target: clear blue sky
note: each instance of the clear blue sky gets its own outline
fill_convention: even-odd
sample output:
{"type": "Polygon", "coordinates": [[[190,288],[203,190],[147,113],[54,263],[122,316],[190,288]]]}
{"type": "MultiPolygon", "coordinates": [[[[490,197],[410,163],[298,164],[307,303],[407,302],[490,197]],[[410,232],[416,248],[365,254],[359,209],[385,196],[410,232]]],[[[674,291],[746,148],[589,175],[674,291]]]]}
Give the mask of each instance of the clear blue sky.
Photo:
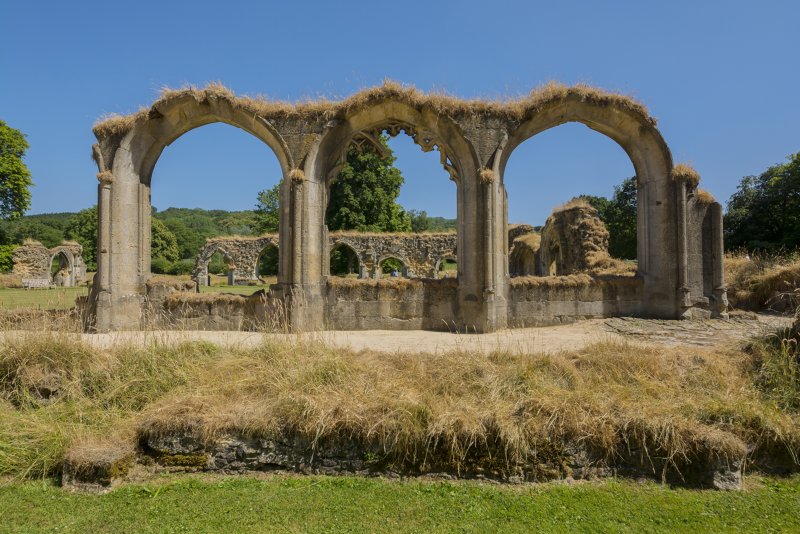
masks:
{"type": "MultiPolygon", "coordinates": [[[[800,2],[644,2],[502,2],[260,2],[28,2],[0,2],[0,118],[27,134],[31,147],[26,159],[35,179],[32,213],[78,210],[96,203],[96,169],[90,158],[91,126],[98,117],[109,112],[131,112],[152,101],[161,87],[221,81],[237,92],[292,100],[321,95],[339,98],[388,78],[465,97],[519,96],[552,78],[568,83],[585,82],[633,95],[649,106],[677,161],[690,161],[703,176],[703,186],[724,203],[743,175],[754,174],[800,150],[800,2]]],[[[225,125],[211,125],[188,133],[166,149],[153,175],[153,202],[160,210],[170,206],[239,209],[252,208],[257,191],[277,183],[279,166],[271,152],[248,134],[225,125]]],[[[506,173],[512,221],[541,223],[553,207],[580,193],[609,195],[614,185],[634,172],[628,158],[615,143],[580,125],[564,125],[525,142],[510,159],[506,173]]],[[[406,207],[444,216],[455,215],[455,187],[438,164],[436,154],[424,154],[405,138],[392,141],[406,181],[400,200],[406,207]]]]}

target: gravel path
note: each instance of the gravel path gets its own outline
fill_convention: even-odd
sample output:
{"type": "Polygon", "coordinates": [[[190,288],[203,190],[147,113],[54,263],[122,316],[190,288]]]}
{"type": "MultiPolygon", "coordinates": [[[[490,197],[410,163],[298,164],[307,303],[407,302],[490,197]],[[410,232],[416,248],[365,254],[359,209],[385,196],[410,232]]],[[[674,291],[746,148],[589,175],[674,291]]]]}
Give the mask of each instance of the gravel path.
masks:
{"type": "MultiPolygon", "coordinates": [[[[727,320],[675,321],[629,318],[592,319],[566,325],[508,330],[486,334],[466,334],[426,331],[388,331],[384,330],[320,332],[296,335],[219,331],[169,331],[123,332],[104,334],[76,334],[90,344],[103,348],[119,344],[175,343],[202,340],[229,347],[255,347],[267,339],[318,340],[340,347],[348,347],[356,350],[369,349],[390,352],[441,352],[455,350],[488,352],[498,350],[514,352],[554,352],[579,349],[593,342],[622,340],[671,346],[713,346],[769,333],[789,324],[791,319],[766,315],[746,314],[727,320]]],[[[9,338],[27,334],[22,332],[3,332],[0,337],[9,338]]]]}

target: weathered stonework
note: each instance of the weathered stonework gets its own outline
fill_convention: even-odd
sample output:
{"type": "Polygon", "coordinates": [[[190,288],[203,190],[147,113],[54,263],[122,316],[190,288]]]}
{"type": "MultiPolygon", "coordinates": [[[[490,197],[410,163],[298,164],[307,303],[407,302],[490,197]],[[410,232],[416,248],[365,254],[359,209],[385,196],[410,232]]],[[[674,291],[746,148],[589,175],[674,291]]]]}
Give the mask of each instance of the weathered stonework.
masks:
{"type": "MultiPolygon", "coordinates": [[[[538,133],[568,122],[580,122],[617,142],[630,157],[637,176],[637,241],[638,313],[658,318],[686,318],[723,314],[726,300],[721,257],[721,207],[714,202],[696,206],[697,173],[674,165],[667,145],[645,107],[629,98],[583,86],[567,87],[552,84],[520,100],[502,103],[458,100],[389,84],[357,94],[341,102],[314,102],[295,105],[240,98],[221,86],[167,92],[148,109],[127,117],[112,118],[94,127],[98,142],[93,151],[101,178],[98,188],[98,275],[88,304],[91,328],[98,331],[138,328],[148,308],[145,286],[150,274],[150,192],[152,171],[163,149],[187,131],[212,122],[223,122],[248,131],[272,149],[282,167],[278,282],[271,291],[284,303],[291,329],[305,331],[337,326],[328,314],[342,303],[342,295],[327,286],[331,240],[325,225],[328,188],[340,171],[349,145],[374,142],[378,134],[407,132],[424,151],[438,150],[442,166],[457,186],[458,226],[453,253],[458,250],[458,273],[451,324],[487,332],[520,323],[512,302],[507,225],[507,195],[504,183],[505,164],[516,147],[538,133]]],[[[408,267],[419,277],[431,267],[431,259],[408,267]]],[[[602,313],[615,314],[624,307],[611,307],[602,313]]],[[[363,258],[365,276],[373,273],[363,258]]]]}
{"type": "Polygon", "coordinates": [[[22,277],[24,285],[46,287],[54,285],[60,287],[72,287],[86,282],[86,268],[82,256],[82,247],[78,242],[68,241],[49,249],[37,241],[28,240],[13,250],[13,274],[22,277]],[[51,268],[53,260],[59,260],[61,266],[56,272],[51,274],[51,268]]]}
{"type": "Polygon", "coordinates": [[[721,458],[703,455],[681,458],[668,465],[658,455],[631,448],[617,458],[609,458],[581,442],[559,444],[526,461],[505,463],[503,450],[494,450],[490,443],[473,446],[457,470],[451,465],[439,464],[436,459],[447,455],[433,450],[423,459],[400,461],[387,453],[380,443],[364,443],[346,438],[314,440],[294,433],[279,433],[260,437],[226,434],[210,439],[203,439],[191,430],[173,433],[145,435],[142,440],[142,452],[164,468],[171,469],[239,473],[273,471],[297,472],[307,474],[382,476],[431,476],[454,479],[486,479],[512,483],[541,482],[562,479],[577,480],[613,477],[648,478],[689,486],[731,490],[741,488],[743,458],[721,458]]]}
{"type": "Polygon", "coordinates": [[[253,237],[220,237],[208,239],[198,254],[195,261],[195,267],[192,278],[200,285],[208,285],[208,264],[214,254],[221,253],[228,265],[228,271],[229,284],[252,284],[260,281],[257,270],[259,259],[266,249],[270,247],[278,247],[278,234],[268,234],[263,236],[253,237]]]}
{"type": "MultiPolygon", "coordinates": [[[[380,233],[334,232],[328,236],[328,261],[331,253],[336,247],[348,247],[358,259],[358,278],[381,278],[380,264],[386,259],[393,258],[401,261],[405,269],[404,275],[410,277],[437,278],[439,266],[443,259],[456,259],[457,234],[453,233],[426,233],[422,234],[400,233],[380,233]]],[[[279,247],[278,234],[269,234],[256,237],[221,237],[208,239],[197,256],[193,276],[199,285],[206,285],[208,278],[208,264],[212,256],[218,252],[222,254],[229,266],[229,281],[242,284],[259,282],[257,270],[259,258],[268,247],[279,247]]],[[[326,273],[330,271],[327,264],[326,273]]]]}

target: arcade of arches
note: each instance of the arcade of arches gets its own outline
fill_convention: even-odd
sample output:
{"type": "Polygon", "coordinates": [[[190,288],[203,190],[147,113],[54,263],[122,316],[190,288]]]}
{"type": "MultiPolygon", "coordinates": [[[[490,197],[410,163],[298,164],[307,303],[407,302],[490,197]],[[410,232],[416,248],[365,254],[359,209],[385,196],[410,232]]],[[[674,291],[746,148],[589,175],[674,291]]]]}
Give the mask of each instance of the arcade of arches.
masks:
{"type": "MultiPolygon", "coordinates": [[[[633,315],[675,319],[725,315],[727,300],[722,274],[722,206],[696,194],[699,176],[685,165],[674,165],[668,147],[645,107],[627,97],[583,86],[549,85],[520,100],[493,103],[426,94],[389,82],[339,102],[313,102],[293,105],[239,97],[220,86],[164,92],[151,107],[128,117],[114,117],[96,125],[93,152],[98,168],[98,271],[89,301],[87,328],[100,331],[140,328],[145,317],[150,267],[150,177],[163,148],[188,131],[213,122],[223,122],[245,130],[264,142],[274,153],[282,169],[280,235],[260,237],[279,247],[278,278],[265,297],[281,304],[290,328],[300,330],[334,328],[435,328],[439,325],[488,331],[511,326],[549,324],[589,317],[633,315]],[[507,195],[503,180],[507,159],[521,143],[539,133],[567,122],[579,122],[617,142],[629,156],[637,175],[637,260],[634,273],[568,276],[565,266],[573,250],[554,220],[553,231],[534,238],[527,232],[515,233],[506,223],[507,195]],[[381,132],[406,132],[424,151],[437,150],[442,165],[456,185],[458,233],[440,235],[435,253],[420,251],[421,264],[411,254],[402,258],[398,252],[419,245],[375,237],[368,257],[352,235],[329,233],[325,223],[328,189],[342,167],[348,146],[373,142],[381,132]],[[357,255],[359,280],[338,282],[330,274],[330,249],[346,245],[357,255]],[[426,277],[403,281],[374,279],[385,259],[397,258],[409,273],[426,277]],[[457,259],[457,278],[436,279],[442,259],[457,259]],[[391,242],[398,250],[377,250],[391,242]]],[[[204,248],[194,274],[201,281],[209,259],[216,251],[228,256],[235,271],[243,266],[221,242],[204,248]]],[[[586,209],[569,210],[559,217],[586,217],[586,209]]],[[[254,240],[252,249],[257,261],[266,244],[254,240]]],[[[235,277],[258,276],[247,267],[235,277]]],[[[598,262],[596,253],[574,261],[598,262]]],[[[590,238],[602,244],[602,231],[590,238]]]]}

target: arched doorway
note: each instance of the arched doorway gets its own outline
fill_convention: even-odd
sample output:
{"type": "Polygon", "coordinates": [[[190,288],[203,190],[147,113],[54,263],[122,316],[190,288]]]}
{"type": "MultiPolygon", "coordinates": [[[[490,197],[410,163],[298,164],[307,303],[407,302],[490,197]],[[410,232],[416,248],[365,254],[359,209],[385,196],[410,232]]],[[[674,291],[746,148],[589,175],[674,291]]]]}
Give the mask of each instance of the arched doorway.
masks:
{"type": "Polygon", "coordinates": [[[61,250],[56,253],[51,259],[50,266],[50,282],[57,287],[72,287],[75,285],[74,276],[74,270],[72,258],[69,257],[65,251],[61,250]]]}
{"type": "Polygon", "coordinates": [[[382,259],[378,262],[380,277],[383,278],[408,278],[409,276],[408,268],[406,262],[396,257],[391,256],[382,259]]]}
{"type": "Polygon", "coordinates": [[[331,276],[347,278],[365,278],[364,267],[356,251],[349,244],[339,241],[331,248],[330,257],[330,267],[329,272],[331,276]]]}
{"type": "Polygon", "coordinates": [[[207,286],[232,286],[236,284],[236,279],[235,274],[236,264],[224,250],[217,248],[211,255],[207,263],[207,286]]]}
{"type": "Polygon", "coordinates": [[[275,243],[270,243],[260,251],[256,269],[257,269],[256,276],[262,284],[270,285],[276,283],[279,270],[279,248],[275,243]]]}

